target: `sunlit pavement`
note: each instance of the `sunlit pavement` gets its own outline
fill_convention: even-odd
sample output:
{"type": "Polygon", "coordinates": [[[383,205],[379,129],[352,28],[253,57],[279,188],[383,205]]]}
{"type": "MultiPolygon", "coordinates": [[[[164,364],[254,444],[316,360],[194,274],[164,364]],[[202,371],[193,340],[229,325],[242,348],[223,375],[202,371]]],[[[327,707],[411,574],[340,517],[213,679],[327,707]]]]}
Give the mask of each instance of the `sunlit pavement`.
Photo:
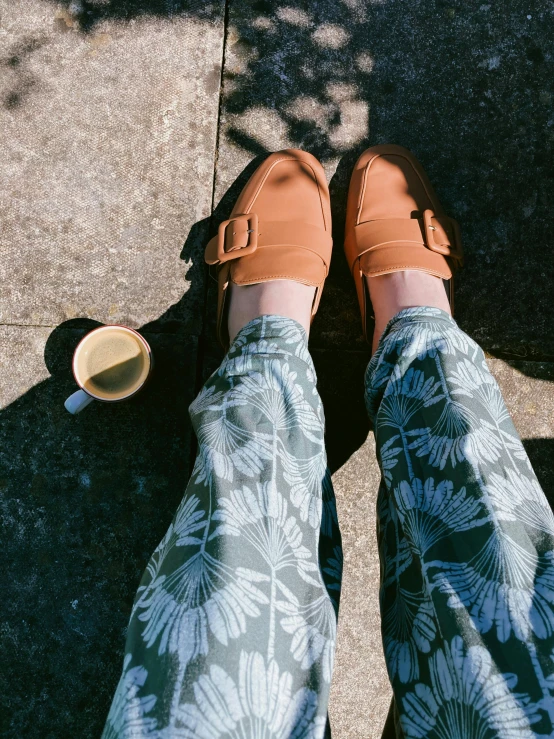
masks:
{"type": "Polygon", "coordinates": [[[542,2],[467,5],[456,0],[407,2],[356,0],[291,3],[272,1],[90,0],[82,3],[47,0],[0,0],[0,128],[1,144],[0,441],[4,572],[0,586],[1,620],[0,733],[8,738],[98,737],[121,669],[126,623],[143,566],[165,530],[186,485],[193,450],[187,408],[202,380],[221,357],[213,338],[213,291],[201,258],[208,235],[228,213],[247,175],[266,152],[290,146],[308,149],[323,160],[331,185],[335,238],[333,265],[311,342],[326,410],[329,463],[333,471],[345,552],[345,567],[331,710],[333,739],[378,738],[391,700],[380,643],[375,515],[378,470],[363,408],[361,377],[369,354],[360,334],[359,315],[341,244],[348,177],[356,157],[370,144],[392,142],[410,147],[423,162],[448,213],[461,222],[467,261],[456,290],[456,316],[462,328],[484,347],[547,496],[554,488],[554,262],[552,255],[554,180],[554,57],[550,51],[554,16],[542,2]],[[123,323],[140,329],[153,345],[157,371],[144,393],[128,403],[89,408],[76,418],[66,413],[62,401],[75,388],[70,369],[71,351],[85,331],[100,323],[123,323]]]}

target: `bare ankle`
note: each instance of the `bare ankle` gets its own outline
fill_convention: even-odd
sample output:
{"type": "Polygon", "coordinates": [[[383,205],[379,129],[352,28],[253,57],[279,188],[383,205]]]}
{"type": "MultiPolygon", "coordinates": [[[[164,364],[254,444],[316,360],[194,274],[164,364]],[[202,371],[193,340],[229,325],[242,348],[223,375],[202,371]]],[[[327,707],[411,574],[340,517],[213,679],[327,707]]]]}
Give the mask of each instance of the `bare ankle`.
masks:
{"type": "Polygon", "coordinates": [[[291,318],[301,324],[309,335],[312,308],[315,292],[315,287],[290,280],[274,280],[266,282],[241,286],[231,283],[230,288],[231,293],[228,317],[228,329],[231,343],[242,327],[258,316],[271,314],[291,318]]]}
{"type": "Polygon", "coordinates": [[[376,350],[379,340],[388,323],[397,313],[406,308],[422,306],[426,306],[439,308],[450,314],[450,306],[444,284],[442,279],[424,272],[415,270],[404,270],[374,277],[365,276],[368,287],[375,316],[375,328],[373,342],[373,351],[376,350]]]}

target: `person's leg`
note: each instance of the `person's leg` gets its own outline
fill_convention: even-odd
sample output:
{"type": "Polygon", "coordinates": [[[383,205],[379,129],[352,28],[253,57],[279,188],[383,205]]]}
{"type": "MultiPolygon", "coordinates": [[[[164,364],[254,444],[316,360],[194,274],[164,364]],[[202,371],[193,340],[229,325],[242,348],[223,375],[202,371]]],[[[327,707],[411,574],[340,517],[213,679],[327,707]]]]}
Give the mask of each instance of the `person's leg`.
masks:
{"type": "Polygon", "coordinates": [[[311,309],[315,292],[314,287],[290,280],[276,280],[272,281],[243,286],[231,285],[231,290],[228,320],[229,337],[232,343],[238,331],[252,319],[262,315],[278,315],[296,320],[309,335],[311,320],[311,309]]]}
{"type": "Polygon", "coordinates": [[[378,327],[388,323],[368,367],[366,377],[366,404],[373,424],[382,476],[378,505],[378,535],[382,567],[381,600],[384,651],[401,728],[404,736],[432,739],[547,737],[554,731],[554,517],[509,416],[497,384],[489,372],[482,351],[431,298],[440,293],[430,288],[430,305],[421,306],[410,288],[417,276],[407,274],[394,286],[402,301],[379,301],[379,290],[386,289],[381,277],[367,278],[378,327]]]}
{"type": "Polygon", "coordinates": [[[371,298],[375,316],[375,327],[372,344],[372,353],[376,352],[380,338],[389,322],[397,313],[406,308],[422,306],[436,307],[450,314],[450,307],[443,280],[425,272],[412,270],[402,270],[377,277],[365,277],[371,298]]]}
{"type": "MultiPolygon", "coordinates": [[[[145,736],[214,738],[219,737],[300,737],[320,739],[324,736],[334,650],[342,558],[333,491],[326,466],[323,413],[305,330],[291,317],[259,315],[251,301],[270,299],[258,285],[255,290],[233,286],[229,329],[235,335],[233,320],[239,313],[248,323],[240,328],[220,368],[209,379],[189,410],[198,442],[198,456],[185,496],[165,537],[150,560],[137,593],[128,629],[123,672],[104,731],[104,739],[145,736]]],[[[288,307],[295,306],[300,321],[314,296],[309,294],[288,295],[288,307]]],[[[273,301],[275,285],[267,283],[273,301]]]]}

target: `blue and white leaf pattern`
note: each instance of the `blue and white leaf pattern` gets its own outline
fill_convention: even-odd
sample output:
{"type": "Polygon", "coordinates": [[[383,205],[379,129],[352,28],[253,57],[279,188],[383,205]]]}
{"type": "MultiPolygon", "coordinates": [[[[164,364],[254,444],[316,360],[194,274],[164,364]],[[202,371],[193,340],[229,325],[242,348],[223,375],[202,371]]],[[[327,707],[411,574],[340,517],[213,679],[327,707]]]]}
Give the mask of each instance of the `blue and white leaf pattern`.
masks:
{"type": "Polygon", "coordinates": [[[126,654],[124,661],[123,672],[108,716],[106,725],[103,735],[104,739],[135,739],[154,736],[157,725],[157,719],[151,715],[156,703],[156,697],[152,695],[138,697],[138,693],[144,685],[148,674],[146,669],[141,666],[129,667],[132,658],[132,654],[126,654]]]}
{"type": "Polygon", "coordinates": [[[514,739],[554,736],[554,517],[512,423],[498,387],[479,348],[446,313],[429,307],[403,310],[391,322],[366,373],[366,404],[373,424],[383,478],[378,497],[378,535],[382,563],[381,600],[385,656],[394,691],[398,722],[406,737],[433,739],[514,739]]]}
{"type": "Polygon", "coordinates": [[[484,648],[477,645],[467,648],[462,636],[457,636],[435,651],[429,659],[429,684],[418,683],[402,697],[402,727],[407,737],[418,739],[450,739],[500,737],[507,739],[533,739],[536,735],[529,727],[541,719],[540,714],[531,703],[527,695],[517,692],[518,678],[514,673],[499,674],[494,668],[490,653],[484,648]]]}
{"type": "Polygon", "coordinates": [[[318,716],[318,695],[314,690],[303,687],[293,692],[293,677],[290,672],[281,671],[276,661],[272,659],[266,664],[263,656],[258,652],[249,653],[241,651],[238,663],[238,680],[234,680],[222,666],[215,664],[211,665],[207,674],[202,674],[193,685],[194,703],[184,703],[178,709],[174,731],[161,733],[159,737],[182,737],[188,739],[210,739],[218,737],[261,739],[317,739],[324,734],[326,720],[324,716],[318,716]]]}
{"type": "Polygon", "coordinates": [[[336,626],[342,566],[342,554],[334,495],[325,457],[323,408],[315,387],[316,378],[303,329],[291,319],[265,316],[243,327],[218,371],[213,374],[189,409],[198,444],[198,455],[185,495],[170,527],[149,562],[135,599],[128,631],[124,671],[106,726],[103,738],[151,736],[208,739],[218,737],[323,739],[336,639],[336,626]]]}
{"type": "MultiPolygon", "coordinates": [[[[189,410],[199,444],[197,460],[183,500],[168,531],[147,566],[131,614],[123,672],[102,739],[152,737],[159,739],[322,739],[325,733],[343,560],[334,496],[325,458],[323,411],[303,329],[290,319],[266,315],[243,327],[218,371],[214,373],[189,410]]],[[[554,735],[554,518],[480,349],[445,312],[431,308],[413,308],[400,312],[391,322],[366,372],[366,404],[375,432],[382,477],[377,504],[384,653],[394,693],[399,736],[416,739],[532,739],[554,735]]]]}

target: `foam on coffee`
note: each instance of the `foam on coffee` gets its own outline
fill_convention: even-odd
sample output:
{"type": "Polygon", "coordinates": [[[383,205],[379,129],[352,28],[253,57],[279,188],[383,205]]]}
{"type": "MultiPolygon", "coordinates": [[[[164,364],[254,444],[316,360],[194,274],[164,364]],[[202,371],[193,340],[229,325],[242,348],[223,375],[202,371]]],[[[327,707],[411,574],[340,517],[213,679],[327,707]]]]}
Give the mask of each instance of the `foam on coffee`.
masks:
{"type": "Polygon", "coordinates": [[[124,328],[113,326],[107,326],[88,335],[75,355],[74,367],[78,380],[83,388],[92,395],[102,399],[111,400],[122,399],[136,392],[146,380],[150,369],[150,358],[146,347],[136,335],[124,328]]]}

